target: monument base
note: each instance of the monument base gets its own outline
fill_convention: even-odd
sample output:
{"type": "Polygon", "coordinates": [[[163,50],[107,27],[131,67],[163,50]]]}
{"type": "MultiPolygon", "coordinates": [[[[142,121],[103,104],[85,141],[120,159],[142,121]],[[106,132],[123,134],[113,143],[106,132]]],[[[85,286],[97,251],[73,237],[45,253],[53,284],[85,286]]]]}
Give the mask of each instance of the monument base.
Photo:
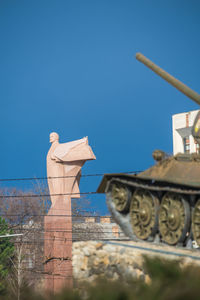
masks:
{"type": "Polygon", "coordinates": [[[44,232],[45,230],[44,239],[44,261],[45,283],[45,289],[46,291],[55,293],[59,291],[64,288],[73,288],[73,281],[72,258],[72,224],[71,211],[65,211],[65,216],[63,210],[62,210],[60,214],[56,210],[56,214],[52,209],[49,213],[44,219],[44,232]]]}

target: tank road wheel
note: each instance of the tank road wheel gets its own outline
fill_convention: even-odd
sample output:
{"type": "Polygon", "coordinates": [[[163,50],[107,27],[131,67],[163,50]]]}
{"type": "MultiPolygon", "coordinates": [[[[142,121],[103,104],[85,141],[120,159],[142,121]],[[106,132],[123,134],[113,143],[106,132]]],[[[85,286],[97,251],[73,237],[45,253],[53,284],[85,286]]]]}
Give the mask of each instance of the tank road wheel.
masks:
{"type": "Polygon", "coordinates": [[[196,202],[192,216],[192,230],[194,239],[198,245],[199,247],[200,245],[200,199],[196,202]]]}
{"type": "Polygon", "coordinates": [[[131,196],[131,192],[126,186],[121,184],[117,182],[115,183],[111,183],[111,185],[109,189],[111,192],[111,197],[117,211],[121,213],[128,211],[130,198],[131,196]]]}
{"type": "Polygon", "coordinates": [[[157,198],[150,192],[146,190],[141,189],[137,189],[134,193],[131,200],[130,210],[130,214],[131,222],[134,234],[140,239],[145,240],[149,238],[150,237],[155,235],[157,231],[158,217],[158,212],[159,202],[157,198]]]}
{"type": "Polygon", "coordinates": [[[182,195],[174,193],[169,192],[164,195],[160,206],[159,217],[159,230],[163,241],[170,245],[174,245],[185,240],[186,234],[189,230],[190,220],[190,209],[188,203],[182,195]]]}

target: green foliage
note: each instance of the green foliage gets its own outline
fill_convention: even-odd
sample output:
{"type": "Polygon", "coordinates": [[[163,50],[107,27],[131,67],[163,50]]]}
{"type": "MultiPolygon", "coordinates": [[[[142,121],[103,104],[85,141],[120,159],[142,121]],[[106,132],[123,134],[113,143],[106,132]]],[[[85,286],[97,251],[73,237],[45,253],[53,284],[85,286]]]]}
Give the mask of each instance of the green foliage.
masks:
{"type": "Polygon", "coordinates": [[[199,282],[200,276],[200,266],[189,265],[183,268],[181,261],[174,261],[162,260],[158,258],[151,259],[145,258],[145,265],[147,273],[150,275],[152,281],[150,285],[144,288],[140,295],[143,296],[139,299],[150,299],[169,300],[194,299],[200,299],[200,286],[199,282]]]}
{"type": "MultiPolygon", "coordinates": [[[[0,294],[4,293],[5,291],[5,283],[6,277],[8,273],[11,268],[11,262],[10,258],[12,258],[14,250],[14,246],[13,243],[11,243],[9,238],[0,238],[0,294]]],[[[11,233],[11,232],[8,228],[8,226],[4,219],[3,220],[0,216],[0,235],[5,235],[11,233]]]]}

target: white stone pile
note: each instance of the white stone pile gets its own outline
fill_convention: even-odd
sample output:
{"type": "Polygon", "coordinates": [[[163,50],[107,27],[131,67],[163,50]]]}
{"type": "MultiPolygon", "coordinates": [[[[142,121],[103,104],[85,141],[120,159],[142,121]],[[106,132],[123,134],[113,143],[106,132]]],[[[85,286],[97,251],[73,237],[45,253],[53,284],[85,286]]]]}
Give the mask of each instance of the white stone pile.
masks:
{"type": "Polygon", "coordinates": [[[101,242],[91,241],[73,242],[73,271],[74,279],[80,282],[82,281],[93,282],[99,278],[105,278],[109,280],[118,280],[126,282],[133,279],[140,279],[149,282],[149,277],[143,269],[143,257],[139,251],[134,251],[133,249],[124,247],[119,245],[114,245],[101,242]]]}

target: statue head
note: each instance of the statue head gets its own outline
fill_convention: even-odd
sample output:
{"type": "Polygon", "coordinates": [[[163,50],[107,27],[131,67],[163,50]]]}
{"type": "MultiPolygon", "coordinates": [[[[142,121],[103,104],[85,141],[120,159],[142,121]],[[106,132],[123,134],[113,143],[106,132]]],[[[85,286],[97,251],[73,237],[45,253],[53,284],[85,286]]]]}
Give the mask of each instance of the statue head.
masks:
{"type": "Polygon", "coordinates": [[[56,132],[52,132],[51,134],[50,132],[50,143],[52,143],[56,141],[59,141],[59,136],[56,132]]]}

